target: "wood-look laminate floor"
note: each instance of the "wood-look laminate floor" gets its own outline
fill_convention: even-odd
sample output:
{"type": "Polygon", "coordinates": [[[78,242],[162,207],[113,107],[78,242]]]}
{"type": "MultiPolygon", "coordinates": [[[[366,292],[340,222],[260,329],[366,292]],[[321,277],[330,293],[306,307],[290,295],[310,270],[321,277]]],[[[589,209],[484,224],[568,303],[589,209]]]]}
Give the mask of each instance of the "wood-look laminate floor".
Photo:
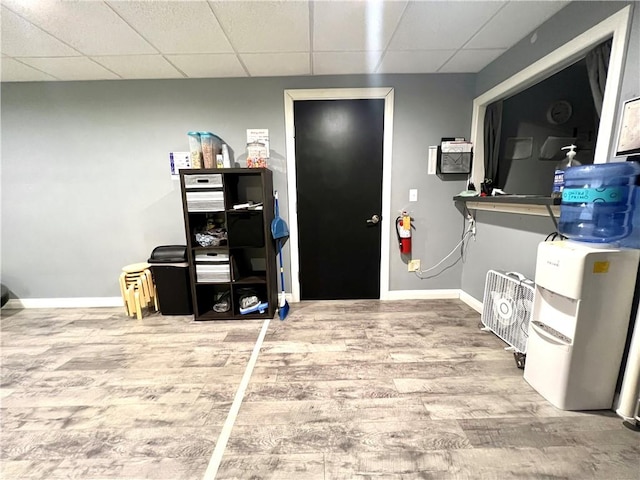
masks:
{"type": "Polygon", "coordinates": [[[0,479],[203,479],[225,422],[232,426],[217,471],[217,479],[543,479],[640,479],[640,435],[625,428],[613,412],[563,412],[550,405],[529,386],[499,338],[478,329],[479,315],[457,299],[422,301],[339,301],[294,303],[286,320],[271,319],[237,415],[227,418],[264,322],[260,321],[194,322],[191,317],[148,315],[141,321],[127,318],[122,309],[79,309],[3,310],[0,322],[2,377],[0,388],[1,424],[0,479]]]}

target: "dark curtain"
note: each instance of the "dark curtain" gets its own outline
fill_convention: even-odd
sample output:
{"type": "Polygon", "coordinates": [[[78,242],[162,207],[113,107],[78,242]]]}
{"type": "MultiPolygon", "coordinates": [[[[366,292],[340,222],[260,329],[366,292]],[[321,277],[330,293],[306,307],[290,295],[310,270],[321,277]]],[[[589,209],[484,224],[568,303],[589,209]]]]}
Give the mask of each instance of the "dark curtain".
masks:
{"type": "Polygon", "coordinates": [[[612,44],[612,38],[597,46],[587,53],[585,59],[593,98],[598,117],[602,116],[601,115],[604,93],[606,84],[608,67],[612,44]]]}
{"type": "Polygon", "coordinates": [[[495,187],[498,179],[498,167],[502,120],[503,100],[487,105],[484,121],[484,151],[485,181],[490,179],[495,187]]]}

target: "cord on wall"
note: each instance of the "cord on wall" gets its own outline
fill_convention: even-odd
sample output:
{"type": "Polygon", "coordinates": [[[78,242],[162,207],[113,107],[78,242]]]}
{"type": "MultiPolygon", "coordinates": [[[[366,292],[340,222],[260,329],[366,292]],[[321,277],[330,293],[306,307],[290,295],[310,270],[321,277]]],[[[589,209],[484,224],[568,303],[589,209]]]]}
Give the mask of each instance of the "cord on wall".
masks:
{"type": "Polygon", "coordinates": [[[427,279],[434,278],[455,265],[462,259],[464,258],[466,241],[471,237],[475,238],[476,230],[475,220],[471,217],[469,220],[469,225],[463,234],[462,239],[458,243],[443,259],[433,266],[424,270],[421,269],[414,272],[417,277],[421,279],[427,279]],[[436,274],[424,277],[422,275],[436,269],[455,253],[458,247],[462,247],[459,258],[452,264],[443,269],[436,274]]]}

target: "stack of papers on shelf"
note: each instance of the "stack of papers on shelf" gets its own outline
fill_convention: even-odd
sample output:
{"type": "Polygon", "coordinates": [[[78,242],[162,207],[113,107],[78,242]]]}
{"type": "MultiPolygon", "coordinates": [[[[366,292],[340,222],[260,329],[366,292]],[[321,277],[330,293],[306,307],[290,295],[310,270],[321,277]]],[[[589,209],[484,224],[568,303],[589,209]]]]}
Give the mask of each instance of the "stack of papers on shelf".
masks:
{"type": "Polygon", "coordinates": [[[441,145],[442,153],[471,153],[473,144],[468,141],[443,141],[441,145]]]}
{"type": "Polygon", "coordinates": [[[442,141],[441,147],[440,168],[440,172],[446,174],[450,173],[455,174],[468,174],[471,172],[472,142],[461,140],[456,140],[452,141],[442,141]]]}

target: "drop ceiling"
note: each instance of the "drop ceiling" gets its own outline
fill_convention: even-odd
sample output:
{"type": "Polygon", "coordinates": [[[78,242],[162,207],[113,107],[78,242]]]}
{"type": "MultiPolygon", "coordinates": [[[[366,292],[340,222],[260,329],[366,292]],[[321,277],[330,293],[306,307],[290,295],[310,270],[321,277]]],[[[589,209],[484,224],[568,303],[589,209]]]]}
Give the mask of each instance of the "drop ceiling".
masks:
{"type": "Polygon", "coordinates": [[[471,73],[479,71],[565,6],[568,1],[221,1],[137,1],[1,0],[1,77],[3,82],[239,77],[398,73],[471,73]]]}

